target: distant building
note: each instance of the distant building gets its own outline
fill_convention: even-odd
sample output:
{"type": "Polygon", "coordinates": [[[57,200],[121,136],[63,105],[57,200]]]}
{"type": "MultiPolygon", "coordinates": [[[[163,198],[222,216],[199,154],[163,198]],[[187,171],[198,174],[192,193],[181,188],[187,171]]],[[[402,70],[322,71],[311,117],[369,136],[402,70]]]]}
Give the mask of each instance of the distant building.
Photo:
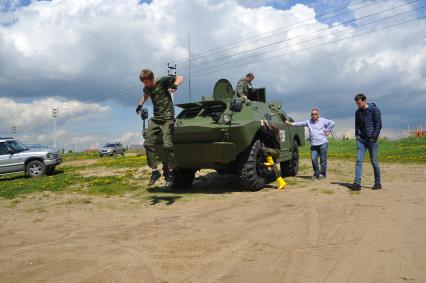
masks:
{"type": "Polygon", "coordinates": [[[409,136],[420,137],[426,136],[426,130],[415,130],[417,131],[413,131],[409,134],[411,135],[409,136]]]}

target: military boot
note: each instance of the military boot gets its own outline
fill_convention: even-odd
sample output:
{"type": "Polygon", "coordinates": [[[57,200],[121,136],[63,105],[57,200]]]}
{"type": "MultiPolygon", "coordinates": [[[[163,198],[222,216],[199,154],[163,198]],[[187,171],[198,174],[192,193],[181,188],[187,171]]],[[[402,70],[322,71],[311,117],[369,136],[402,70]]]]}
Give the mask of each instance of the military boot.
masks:
{"type": "Polygon", "coordinates": [[[153,172],[152,170],[152,174],[149,182],[148,185],[149,186],[153,185],[161,176],[160,172],[158,170],[154,170],[153,172]]]}
{"type": "Polygon", "coordinates": [[[172,187],[174,183],[174,171],[172,170],[168,170],[166,181],[166,182],[165,186],[168,187],[172,187]]]}

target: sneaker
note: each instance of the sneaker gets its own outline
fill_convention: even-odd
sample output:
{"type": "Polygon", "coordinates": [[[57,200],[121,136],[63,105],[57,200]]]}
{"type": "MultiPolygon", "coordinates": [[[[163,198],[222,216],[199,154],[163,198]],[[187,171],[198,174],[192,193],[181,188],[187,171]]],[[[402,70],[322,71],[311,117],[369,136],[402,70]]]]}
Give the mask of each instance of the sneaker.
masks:
{"type": "Polygon", "coordinates": [[[382,187],[380,183],[379,184],[375,184],[372,188],[372,190],[378,190],[382,189],[382,187]]]}
{"type": "Polygon", "coordinates": [[[318,180],[319,178],[319,176],[318,175],[314,175],[310,178],[313,180],[318,180]]]}
{"type": "Polygon", "coordinates": [[[153,185],[161,176],[161,175],[158,170],[154,170],[156,171],[153,171],[149,182],[148,185],[149,186],[153,185]]]}
{"type": "Polygon", "coordinates": [[[171,170],[172,171],[168,171],[167,176],[166,182],[165,186],[168,187],[169,187],[173,186],[174,178],[174,172],[171,170]]]}
{"type": "Polygon", "coordinates": [[[318,179],[325,179],[326,177],[326,175],[320,174],[318,177],[318,179]]]}
{"type": "Polygon", "coordinates": [[[361,190],[361,185],[356,183],[354,183],[350,185],[349,184],[348,188],[354,191],[358,191],[361,190]]]}

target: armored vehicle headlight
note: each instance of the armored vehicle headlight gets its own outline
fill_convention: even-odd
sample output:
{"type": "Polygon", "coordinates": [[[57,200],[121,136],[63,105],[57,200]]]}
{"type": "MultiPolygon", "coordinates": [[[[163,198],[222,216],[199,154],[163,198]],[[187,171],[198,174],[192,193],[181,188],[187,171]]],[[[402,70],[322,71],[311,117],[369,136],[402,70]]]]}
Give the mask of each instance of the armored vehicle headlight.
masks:
{"type": "Polygon", "coordinates": [[[225,123],[229,123],[231,120],[231,116],[230,115],[226,113],[226,115],[225,113],[222,117],[223,122],[225,123]]]}

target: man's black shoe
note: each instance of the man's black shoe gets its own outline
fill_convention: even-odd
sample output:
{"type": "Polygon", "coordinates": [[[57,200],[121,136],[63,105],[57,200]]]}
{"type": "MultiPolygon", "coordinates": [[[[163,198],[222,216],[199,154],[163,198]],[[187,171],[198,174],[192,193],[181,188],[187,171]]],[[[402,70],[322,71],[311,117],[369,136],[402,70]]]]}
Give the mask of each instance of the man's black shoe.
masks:
{"type": "Polygon", "coordinates": [[[166,166],[164,169],[163,167],[163,176],[166,181],[169,179],[169,171],[166,166]]]}
{"type": "Polygon", "coordinates": [[[372,188],[372,190],[378,190],[382,189],[382,188],[381,184],[375,184],[372,188]]]}
{"type": "Polygon", "coordinates": [[[350,185],[349,184],[348,188],[354,191],[358,191],[361,190],[361,185],[356,183],[354,183],[350,185]]]}
{"type": "Polygon", "coordinates": [[[167,174],[166,185],[164,186],[169,187],[173,186],[174,180],[174,172],[169,170],[167,174]]]}
{"type": "Polygon", "coordinates": [[[161,175],[158,170],[154,170],[156,171],[153,171],[149,182],[148,185],[149,186],[153,185],[161,176],[161,175]]]}

